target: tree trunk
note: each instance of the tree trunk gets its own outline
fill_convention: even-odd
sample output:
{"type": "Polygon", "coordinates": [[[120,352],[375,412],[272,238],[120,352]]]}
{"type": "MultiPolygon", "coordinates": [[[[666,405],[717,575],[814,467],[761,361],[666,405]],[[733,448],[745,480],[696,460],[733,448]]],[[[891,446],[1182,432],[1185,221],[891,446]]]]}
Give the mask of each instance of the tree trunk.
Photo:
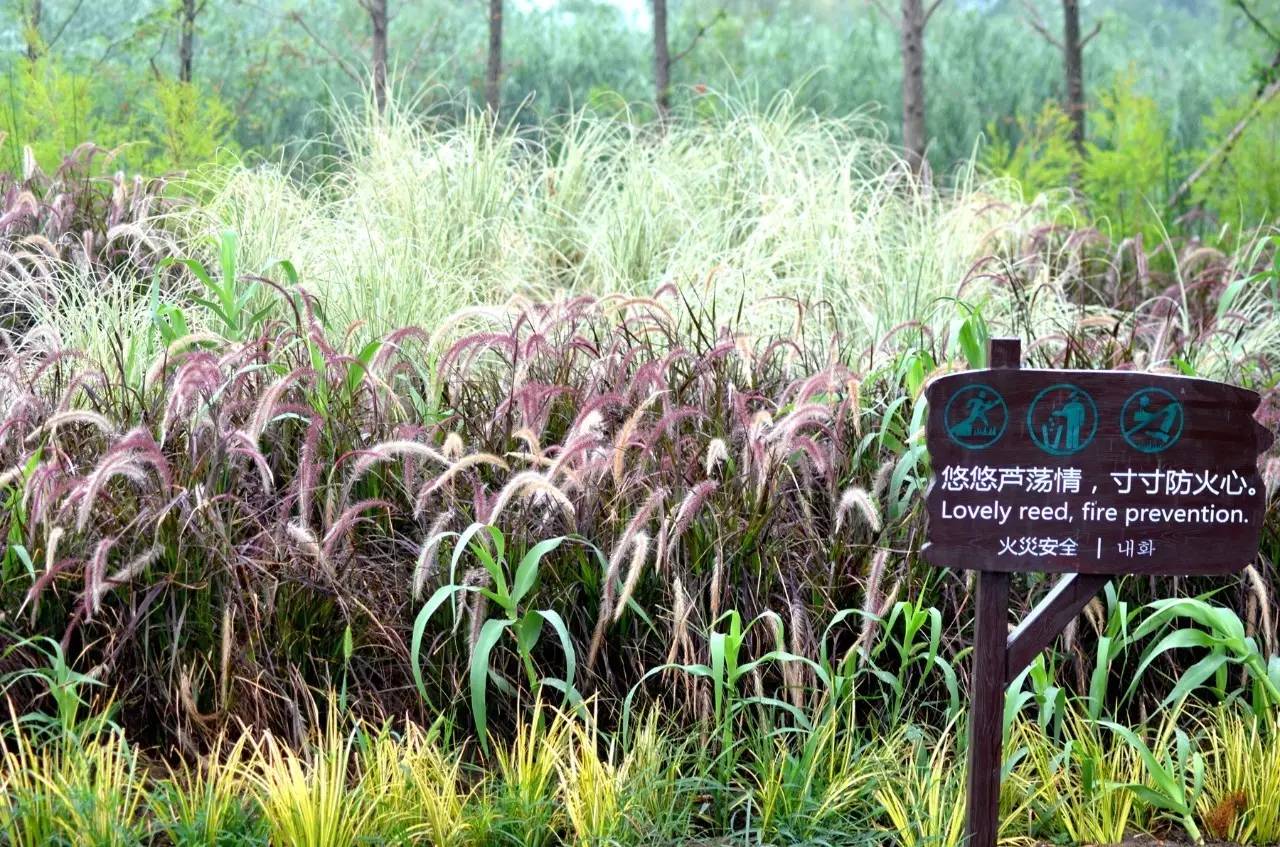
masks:
{"type": "Polygon", "coordinates": [[[25,36],[27,59],[33,62],[40,58],[42,52],[39,31],[42,14],[42,0],[30,0],[26,15],[24,38],[25,36]]]}
{"type": "Polygon", "coordinates": [[[1086,135],[1086,109],[1084,95],[1082,46],[1079,11],[1079,0],[1063,0],[1064,32],[1062,45],[1064,56],[1065,78],[1065,104],[1067,113],[1072,122],[1071,139],[1078,152],[1083,154],[1086,135]]]}
{"type": "Polygon", "coordinates": [[[194,31],[197,12],[196,0],[183,0],[180,12],[179,63],[179,79],[185,83],[190,83],[193,78],[194,31]]]}
{"type": "Polygon", "coordinates": [[[903,71],[902,93],[903,109],[903,145],[908,162],[914,173],[920,173],[924,166],[927,137],[925,119],[924,39],[925,15],[923,0],[901,0],[902,18],[900,25],[903,71]]]}
{"type": "Polygon", "coordinates": [[[660,120],[665,122],[670,112],[670,80],[671,64],[667,28],[667,0],[652,0],[653,22],[655,100],[660,120]]]}
{"type": "Polygon", "coordinates": [[[363,0],[363,4],[369,15],[372,29],[372,83],[375,105],[379,114],[385,113],[387,94],[388,19],[387,0],[363,0]]]}
{"type": "Polygon", "coordinates": [[[500,110],[501,100],[502,50],[503,42],[503,0],[489,0],[489,36],[485,86],[485,99],[488,111],[495,122],[500,110]]]}

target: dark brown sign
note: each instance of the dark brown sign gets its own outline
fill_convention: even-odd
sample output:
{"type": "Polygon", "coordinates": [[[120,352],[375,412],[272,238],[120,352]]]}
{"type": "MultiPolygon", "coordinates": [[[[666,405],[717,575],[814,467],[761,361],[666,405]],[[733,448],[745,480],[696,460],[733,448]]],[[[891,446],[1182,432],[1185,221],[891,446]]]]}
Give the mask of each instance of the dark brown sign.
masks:
{"type": "Polygon", "coordinates": [[[1256,457],[1271,444],[1271,435],[1252,419],[1260,398],[1252,391],[1202,379],[1116,371],[1026,370],[999,367],[939,377],[927,390],[929,413],[926,436],[934,477],[926,499],[930,537],[924,556],[936,566],[993,571],[1033,571],[1103,574],[1217,574],[1237,571],[1255,559],[1266,499],[1256,457]]]}
{"type": "Polygon", "coordinates": [[[1266,501],[1256,457],[1271,445],[1273,436],[1252,419],[1260,399],[1254,392],[1206,380],[1128,372],[1021,370],[1018,339],[992,339],[989,351],[992,368],[940,377],[926,391],[929,408],[926,437],[934,474],[926,499],[930,528],[924,554],[933,565],[976,570],[965,847],[995,847],[998,821],[1004,694],[1005,688],[1115,574],[1219,574],[1237,571],[1255,559],[1266,501]],[[1008,631],[1010,571],[1062,572],[1054,587],[1013,631],[1008,631]]]}

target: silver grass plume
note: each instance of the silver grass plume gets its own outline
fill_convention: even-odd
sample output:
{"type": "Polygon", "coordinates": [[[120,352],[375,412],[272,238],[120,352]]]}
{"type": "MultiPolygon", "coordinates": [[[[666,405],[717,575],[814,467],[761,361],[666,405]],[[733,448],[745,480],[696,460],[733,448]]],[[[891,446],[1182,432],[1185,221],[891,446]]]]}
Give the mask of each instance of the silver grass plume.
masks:
{"type": "Polygon", "coordinates": [[[620,619],[638,584],[642,575],[647,556],[650,540],[648,535],[643,532],[637,532],[632,539],[632,553],[625,581],[613,613],[613,622],[617,623],[620,619]]]}
{"type": "Polygon", "coordinates": [[[888,548],[878,548],[873,556],[864,593],[864,601],[862,607],[862,622],[856,648],[861,655],[866,656],[879,623],[878,615],[883,601],[881,585],[889,554],[888,548]]]}
{"type": "Polygon", "coordinates": [[[710,587],[710,608],[711,620],[715,620],[719,617],[720,609],[720,598],[724,573],[724,560],[722,544],[715,544],[715,560],[710,587]]]}
{"type": "Polygon", "coordinates": [[[570,524],[574,520],[575,508],[563,491],[551,482],[542,474],[535,471],[524,471],[512,477],[502,489],[487,516],[486,523],[496,525],[498,518],[510,502],[517,497],[547,498],[556,504],[570,524]]]}
{"type": "Polygon", "coordinates": [[[619,430],[613,445],[612,474],[615,488],[621,488],[625,461],[625,452],[642,416],[647,409],[664,392],[656,391],[649,394],[647,398],[638,405],[619,430]]]}
{"type": "Polygon", "coordinates": [[[96,545],[94,553],[85,569],[84,602],[86,609],[86,618],[90,620],[99,611],[102,592],[101,586],[105,583],[107,562],[110,551],[118,541],[114,536],[102,540],[96,545]]]}
{"type": "Polygon", "coordinates": [[[378,444],[366,451],[357,461],[342,491],[341,502],[347,502],[351,490],[357,481],[373,467],[398,456],[408,456],[433,460],[446,467],[450,464],[449,460],[439,452],[425,444],[408,440],[394,440],[378,444]]]}
{"type": "Polygon", "coordinates": [[[451,509],[438,515],[429,528],[426,539],[415,562],[412,584],[412,595],[415,600],[420,600],[426,583],[438,572],[437,554],[444,535],[444,531],[454,514],[451,509]]]}
{"type": "Polygon", "coordinates": [[[1269,654],[1274,654],[1276,650],[1277,633],[1272,617],[1272,602],[1269,590],[1260,572],[1254,564],[1250,564],[1243,570],[1250,588],[1251,595],[1255,598],[1258,607],[1260,619],[1260,628],[1264,650],[1269,654]]]}
{"type": "Polygon", "coordinates": [[[115,425],[102,414],[90,410],[72,409],[56,413],[51,416],[42,424],[26,436],[27,443],[35,442],[38,437],[47,433],[52,438],[56,438],[58,428],[64,424],[79,423],[89,424],[103,434],[109,436],[117,435],[118,431],[115,425]]]}
{"type": "MultiPolygon", "coordinates": [[[[634,519],[624,533],[612,554],[606,568],[602,591],[600,607],[596,625],[590,645],[587,664],[588,670],[592,667],[601,647],[609,621],[614,618],[615,601],[617,597],[617,583],[621,570],[622,563],[629,548],[637,551],[632,557],[633,568],[642,565],[648,546],[648,535],[637,528],[645,514],[643,508],[641,514],[634,519]]],[[[638,572],[634,578],[639,579],[638,572]]]]}
{"type": "Polygon", "coordinates": [[[321,562],[322,556],[321,547],[319,541],[309,528],[297,522],[291,522],[286,525],[286,533],[289,538],[303,554],[317,562],[321,562]]]}
{"type": "Polygon", "coordinates": [[[725,440],[718,438],[714,438],[709,442],[704,461],[704,470],[707,477],[713,476],[717,468],[730,458],[725,440]]]}
{"type": "Polygon", "coordinates": [[[679,648],[686,643],[689,638],[689,632],[688,628],[691,605],[681,580],[678,576],[673,579],[673,590],[672,631],[668,653],[665,660],[665,664],[673,664],[677,659],[679,648]]]}
{"type": "Polygon", "coordinates": [[[881,520],[879,511],[869,494],[863,489],[855,485],[845,490],[840,499],[836,511],[836,517],[834,531],[838,533],[843,525],[845,517],[850,511],[856,509],[872,532],[877,534],[881,529],[881,520]]]}
{"type": "Polygon", "coordinates": [[[101,600],[106,593],[130,582],[143,572],[146,568],[158,558],[163,549],[162,545],[157,543],[144,552],[128,562],[97,587],[97,594],[92,600],[95,607],[100,606],[101,600]]]}
{"type": "Polygon", "coordinates": [[[441,474],[423,486],[415,500],[414,511],[414,516],[419,518],[425,509],[430,495],[447,485],[457,476],[468,469],[482,464],[497,467],[505,471],[509,470],[509,465],[500,457],[486,453],[476,453],[464,457],[454,462],[441,474]]]}

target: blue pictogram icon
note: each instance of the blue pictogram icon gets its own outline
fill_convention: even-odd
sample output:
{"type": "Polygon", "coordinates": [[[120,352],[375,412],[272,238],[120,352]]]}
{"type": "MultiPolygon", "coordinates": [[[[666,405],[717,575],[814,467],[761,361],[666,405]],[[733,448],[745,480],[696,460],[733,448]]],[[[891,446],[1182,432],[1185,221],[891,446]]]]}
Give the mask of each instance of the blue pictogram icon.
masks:
{"type": "Polygon", "coordinates": [[[970,384],[956,391],[949,399],[944,410],[944,424],[949,438],[955,443],[967,449],[980,449],[990,446],[1000,439],[1007,427],[1008,419],[1007,405],[998,391],[984,384],[970,384]]]}
{"type": "Polygon", "coordinates": [[[1184,421],[1184,409],[1182,403],[1168,391],[1154,386],[1135,391],[1125,402],[1121,411],[1121,432],[1126,443],[1138,450],[1147,453],[1161,452],[1176,443],[1182,432],[1184,421]]]}
{"type": "Polygon", "coordinates": [[[1098,423],[1098,412],[1092,397],[1078,386],[1066,382],[1046,387],[1036,395],[1028,409],[1027,424],[1032,440],[1040,449],[1052,455],[1062,456],[1074,454],[1088,446],[1096,434],[1098,423]]]}

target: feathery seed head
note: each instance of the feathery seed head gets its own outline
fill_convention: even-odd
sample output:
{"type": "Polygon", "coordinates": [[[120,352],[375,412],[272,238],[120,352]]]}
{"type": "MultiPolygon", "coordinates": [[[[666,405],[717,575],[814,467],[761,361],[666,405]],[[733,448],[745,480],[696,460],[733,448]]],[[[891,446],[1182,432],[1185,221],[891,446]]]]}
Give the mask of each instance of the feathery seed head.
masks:
{"type": "Polygon", "coordinates": [[[536,471],[525,471],[513,476],[502,489],[484,521],[491,524],[496,524],[498,518],[513,499],[536,497],[541,494],[541,502],[551,502],[558,506],[566,521],[572,523],[575,513],[575,508],[563,491],[550,481],[548,477],[536,471]]]}
{"type": "Polygon", "coordinates": [[[415,600],[420,600],[426,584],[438,571],[437,554],[448,525],[454,514],[452,510],[439,514],[429,528],[426,540],[423,544],[415,563],[412,585],[412,593],[415,600]]]}
{"type": "Polygon", "coordinates": [[[704,464],[705,475],[709,477],[713,476],[719,465],[728,460],[729,456],[728,448],[725,441],[720,438],[715,438],[710,441],[707,449],[704,464]]]}
{"type": "Polygon", "coordinates": [[[286,526],[286,533],[304,555],[316,561],[320,560],[322,555],[319,541],[309,528],[297,522],[289,522],[286,526]]]}
{"type": "Polygon", "coordinates": [[[643,532],[637,532],[631,539],[632,552],[624,585],[615,605],[612,619],[616,623],[621,617],[623,611],[633,595],[641,577],[646,560],[650,541],[649,536],[643,532]]]}
{"type": "Polygon", "coordinates": [[[881,528],[880,512],[868,493],[860,487],[852,486],[843,493],[837,505],[835,523],[835,533],[839,532],[843,524],[846,514],[855,509],[862,516],[863,520],[873,533],[879,532],[881,528]]]}

